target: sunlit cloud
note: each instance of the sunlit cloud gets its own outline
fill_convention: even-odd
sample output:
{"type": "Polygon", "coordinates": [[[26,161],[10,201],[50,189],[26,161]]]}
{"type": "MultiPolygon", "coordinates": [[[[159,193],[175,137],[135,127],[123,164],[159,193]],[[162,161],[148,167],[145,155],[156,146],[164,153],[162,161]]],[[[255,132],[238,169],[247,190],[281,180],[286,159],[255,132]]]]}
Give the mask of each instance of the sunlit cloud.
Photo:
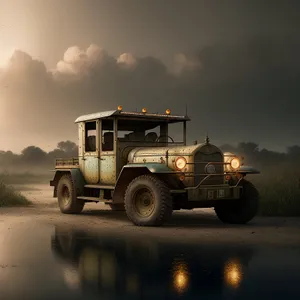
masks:
{"type": "Polygon", "coordinates": [[[131,69],[132,68],[134,68],[137,64],[137,59],[130,53],[123,53],[117,58],[117,62],[120,66],[131,69]]]}
{"type": "Polygon", "coordinates": [[[174,72],[177,74],[179,74],[184,71],[192,71],[201,69],[202,65],[200,60],[194,57],[189,57],[185,54],[183,53],[179,53],[174,56],[174,72]]]}
{"type": "Polygon", "coordinates": [[[16,49],[17,48],[7,48],[9,49],[3,48],[5,49],[0,49],[0,68],[4,68],[8,67],[10,58],[11,58],[16,49]]]}
{"type": "Polygon", "coordinates": [[[76,46],[69,47],[65,52],[62,60],[58,62],[55,71],[63,74],[72,75],[87,75],[93,66],[101,64],[108,56],[107,52],[103,49],[96,45],[92,44],[85,50],[83,50],[76,46]]]}

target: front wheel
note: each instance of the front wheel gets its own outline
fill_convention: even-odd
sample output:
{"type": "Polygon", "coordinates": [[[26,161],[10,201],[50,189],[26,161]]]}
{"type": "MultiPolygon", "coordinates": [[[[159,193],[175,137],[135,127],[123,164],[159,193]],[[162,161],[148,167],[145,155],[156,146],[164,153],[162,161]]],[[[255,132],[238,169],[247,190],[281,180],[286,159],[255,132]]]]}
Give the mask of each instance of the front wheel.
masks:
{"type": "Polygon", "coordinates": [[[125,194],[125,209],[128,217],[136,226],[160,226],[172,216],[172,199],[169,188],[167,187],[165,183],[154,176],[150,175],[143,175],[134,179],[129,185],[125,194]]]}
{"type": "Polygon", "coordinates": [[[257,190],[253,184],[247,180],[243,179],[239,184],[243,187],[240,199],[236,201],[232,201],[231,203],[223,203],[215,206],[215,211],[217,216],[223,223],[238,224],[245,224],[252,220],[256,215],[258,211],[259,205],[259,194],[257,190]]]}
{"type": "Polygon", "coordinates": [[[63,175],[60,179],[58,183],[57,190],[58,201],[59,207],[62,213],[67,214],[76,214],[80,213],[83,209],[85,204],[83,200],[77,200],[75,188],[72,178],[70,175],[63,175]]]}

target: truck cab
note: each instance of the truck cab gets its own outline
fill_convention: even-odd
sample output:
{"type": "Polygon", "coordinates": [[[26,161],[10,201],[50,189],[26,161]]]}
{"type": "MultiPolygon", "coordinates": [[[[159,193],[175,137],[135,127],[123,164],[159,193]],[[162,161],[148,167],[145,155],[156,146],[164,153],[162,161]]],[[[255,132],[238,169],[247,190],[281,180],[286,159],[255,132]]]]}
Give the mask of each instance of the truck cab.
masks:
{"type": "Polygon", "coordinates": [[[183,116],[174,116],[168,115],[168,118],[155,114],[148,114],[144,108],[143,113],[123,113],[119,107],[119,110],[90,115],[82,116],[75,121],[78,125],[79,133],[79,166],[85,180],[89,184],[97,184],[111,186],[113,188],[120,173],[124,165],[128,164],[128,155],[132,149],[143,147],[165,147],[170,143],[173,145],[186,145],[186,123],[189,119],[183,116]],[[171,123],[183,123],[182,130],[182,139],[175,143],[173,138],[168,136],[168,130],[171,123]]]}
{"type": "MultiPolygon", "coordinates": [[[[107,111],[81,116],[74,121],[78,126],[78,135],[79,139],[78,158],[56,160],[55,173],[50,185],[54,187],[54,197],[58,197],[58,201],[61,212],[66,213],[80,213],[87,202],[103,202],[109,205],[112,209],[125,210],[129,218],[135,225],[146,226],[162,225],[171,215],[173,210],[180,209],[191,209],[201,207],[215,207],[217,215],[225,222],[229,217],[224,211],[233,205],[241,205],[239,200],[245,196],[245,190],[250,189],[253,197],[258,199],[258,193],[254,186],[244,179],[247,174],[260,173],[253,168],[243,166],[241,159],[231,153],[224,153],[217,147],[209,142],[208,136],[203,144],[187,145],[186,139],[187,123],[190,119],[185,115],[172,115],[168,108],[164,114],[148,113],[144,107],[141,112],[124,112],[120,105],[117,110],[107,111]],[[177,123],[175,137],[170,136],[170,129],[177,123]]],[[[234,222],[248,222],[255,214],[257,209],[257,199],[254,204],[250,213],[245,211],[242,219],[236,218],[234,222]]]]}

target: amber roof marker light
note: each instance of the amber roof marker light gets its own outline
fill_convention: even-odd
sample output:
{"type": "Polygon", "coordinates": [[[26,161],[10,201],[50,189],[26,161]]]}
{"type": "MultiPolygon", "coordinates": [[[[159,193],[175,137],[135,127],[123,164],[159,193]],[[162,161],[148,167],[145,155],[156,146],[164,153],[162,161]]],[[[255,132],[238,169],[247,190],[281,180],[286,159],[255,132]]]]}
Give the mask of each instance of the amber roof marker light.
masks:
{"type": "Polygon", "coordinates": [[[123,109],[121,105],[118,106],[118,111],[122,111],[123,109]]]}
{"type": "Polygon", "coordinates": [[[168,115],[172,114],[171,113],[170,109],[166,109],[166,114],[168,115]]]}
{"type": "Polygon", "coordinates": [[[142,108],[142,113],[146,113],[147,111],[147,109],[146,108],[142,108]]]}

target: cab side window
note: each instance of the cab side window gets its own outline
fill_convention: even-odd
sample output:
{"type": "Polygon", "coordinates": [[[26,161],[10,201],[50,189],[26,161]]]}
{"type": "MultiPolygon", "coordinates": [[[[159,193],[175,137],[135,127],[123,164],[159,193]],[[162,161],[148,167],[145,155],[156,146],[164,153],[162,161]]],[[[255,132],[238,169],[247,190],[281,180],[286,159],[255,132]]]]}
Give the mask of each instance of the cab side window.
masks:
{"type": "Polygon", "coordinates": [[[95,152],[96,150],[96,122],[87,122],[85,125],[85,152],[95,152]]]}
{"type": "Polygon", "coordinates": [[[102,151],[114,151],[114,124],[113,120],[102,120],[102,134],[101,132],[102,140],[102,151]]]}

